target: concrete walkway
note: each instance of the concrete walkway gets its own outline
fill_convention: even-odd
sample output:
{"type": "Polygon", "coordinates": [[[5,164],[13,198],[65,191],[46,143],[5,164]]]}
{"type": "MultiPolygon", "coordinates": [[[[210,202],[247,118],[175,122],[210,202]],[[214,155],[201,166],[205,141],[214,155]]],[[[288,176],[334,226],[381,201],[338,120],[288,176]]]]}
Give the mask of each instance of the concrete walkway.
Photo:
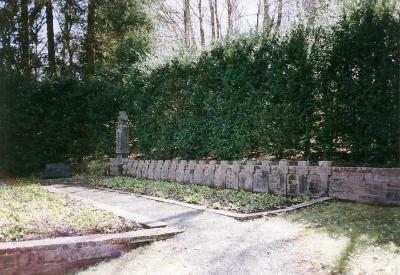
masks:
{"type": "Polygon", "coordinates": [[[93,200],[129,211],[138,215],[143,215],[185,231],[181,234],[170,240],[158,242],[133,250],[120,258],[80,271],[81,274],[247,274],[297,274],[324,273],[328,272],[306,260],[317,257],[313,252],[305,247],[302,240],[305,228],[278,217],[242,222],[226,217],[202,211],[136,197],[131,195],[76,186],[60,186],[55,187],[60,192],[93,200]]]}

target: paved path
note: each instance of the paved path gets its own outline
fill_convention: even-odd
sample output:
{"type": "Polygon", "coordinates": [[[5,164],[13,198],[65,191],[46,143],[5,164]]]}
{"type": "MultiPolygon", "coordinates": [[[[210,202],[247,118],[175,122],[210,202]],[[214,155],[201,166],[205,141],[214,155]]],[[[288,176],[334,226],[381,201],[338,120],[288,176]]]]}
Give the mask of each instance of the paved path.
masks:
{"type": "Polygon", "coordinates": [[[58,186],[58,190],[60,191],[114,206],[133,213],[153,218],[185,231],[171,240],[157,242],[131,251],[121,258],[97,265],[81,272],[83,274],[247,274],[307,274],[322,270],[316,270],[304,263],[304,258],[310,257],[302,246],[299,240],[304,232],[304,228],[291,223],[280,217],[242,222],[226,217],[202,211],[136,197],[131,195],[76,186],[58,186]]]}

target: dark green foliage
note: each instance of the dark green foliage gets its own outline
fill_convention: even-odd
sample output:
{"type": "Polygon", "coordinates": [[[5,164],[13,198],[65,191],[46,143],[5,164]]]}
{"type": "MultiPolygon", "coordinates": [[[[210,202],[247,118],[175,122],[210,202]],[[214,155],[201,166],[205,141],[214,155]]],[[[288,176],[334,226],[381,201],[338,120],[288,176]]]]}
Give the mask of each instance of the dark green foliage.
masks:
{"type": "Polygon", "coordinates": [[[114,146],[114,133],[116,116],[126,100],[126,90],[104,78],[99,78],[86,82],[82,82],[75,78],[65,78],[56,77],[39,82],[16,75],[5,75],[1,77],[0,104],[0,131],[1,135],[0,152],[0,170],[13,173],[24,174],[34,171],[43,170],[45,163],[65,161],[78,165],[87,159],[101,157],[112,154],[114,146]]]}
{"type": "Polygon", "coordinates": [[[207,186],[195,185],[183,185],[178,183],[164,182],[156,182],[147,180],[123,177],[116,177],[112,178],[105,178],[101,179],[97,178],[93,180],[89,177],[89,185],[115,189],[142,194],[177,200],[189,203],[204,205],[211,208],[236,211],[237,212],[247,213],[284,208],[288,206],[305,202],[310,199],[307,197],[297,197],[279,196],[263,193],[258,194],[249,192],[226,189],[211,188],[207,186]]]}
{"type": "Polygon", "coordinates": [[[400,38],[400,22],[398,17],[394,17],[387,9],[380,9],[367,7],[359,10],[354,10],[344,15],[344,19],[333,29],[332,37],[330,38],[331,48],[327,62],[328,67],[324,71],[325,95],[326,130],[327,138],[322,143],[333,149],[340,150],[344,153],[328,151],[327,157],[336,158],[352,163],[359,162],[378,164],[388,163],[392,164],[399,163],[400,147],[400,38]]]}
{"type": "Polygon", "coordinates": [[[392,166],[400,163],[400,118],[399,114],[400,82],[400,20],[390,8],[378,6],[367,5],[347,12],[338,23],[330,29],[307,30],[300,26],[284,37],[274,36],[243,38],[228,42],[223,46],[217,46],[194,61],[176,59],[154,70],[142,81],[147,85],[134,86],[137,102],[133,111],[136,126],[133,136],[138,139],[136,150],[148,158],[218,159],[265,158],[278,159],[282,158],[316,160],[327,159],[343,164],[392,166]]]}
{"type": "Polygon", "coordinates": [[[32,155],[37,156],[41,153],[36,146],[36,139],[33,134],[32,125],[39,123],[35,115],[40,106],[36,106],[33,99],[34,95],[31,91],[36,89],[36,81],[22,76],[18,74],[0,74],[0,172],[9,171],[15,171],[18,169],[21,173],[25,173],[34,169],[36,164],[32,159],[32,155]]]}
{"type": "MultiPolygon", "coordinates": [[[[7,72],[0,72],[0,170],[22,173],[41,170],[46,162],[67,161],[79,165],[88,160],[113,155],[115,126],[118,110],[128,110],[132,123],[132,152],[145,158],[162,159],[180,158],[185,159],[225,159],[258,158],[279,159],[334,160],[338,164],[386,166],[399,166],[400,159],[400,18],[389,8],[370,4],[345,12],[338,23],[329,29],[306,29],[300,26],[284,36],[255,36],[233,40],[204,52],[195,60],[176,58],[146,74],[131,64],[139,62],[148,45],[148,40],[139,33],[124,37],[124,42],[109,41],[113,46],[113,53],[108,56],[114,65],[105,68],[107,77],[95,77],[83,82],[76,78],[59,77],[37,81],[7,72]]],[[[119,24],[110,26],[115,33],[119,31],[119,24]]]]}

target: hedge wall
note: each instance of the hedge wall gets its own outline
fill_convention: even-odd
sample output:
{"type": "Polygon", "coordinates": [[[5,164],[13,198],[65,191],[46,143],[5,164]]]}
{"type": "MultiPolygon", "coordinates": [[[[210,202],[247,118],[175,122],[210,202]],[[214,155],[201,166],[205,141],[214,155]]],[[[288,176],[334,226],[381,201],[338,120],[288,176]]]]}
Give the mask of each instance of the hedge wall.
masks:
{"type": "Polygon", "coordinates": [[[330,29],[306,29],[301,26],[284,36],[265,35],[240,38],[217,46],[202,53],[197,59],[176,58],[146,73],[134,69],[123,84],[106,77],[100,77],[84,82],[75,78],[59,77],[37,81],[18,75],[0,73],[0,170],[20,174],[41,170],[46,162],[66,161],[79,165],[90,159],[113,155],[115,123],[119,110],[128,110],[132,121],[132,152],[145,158],[162,159],[180,158],[187,159],[234,159],[249,158],[325,160],[335,160],[338,164],[355,165],[398,166],[400,161],[400,19],[396,12],[386,7],[369,5],[343,13],[341,20],[330,29]]]}
{"type": "Polygon", "coordinates": [[[203,53],[195,62],[177,58],[153,71],[143,80],[144,84],[135,89],[136,101],[133,111],[136,127],[133,135],[137,140],[135,148],[147,158],[164,159],[176,158],[192,159],[213,158],[217,159],[272,158],[306,159],[313,161],[323,159],[334,160],[340,164],[392,166],[399,164],[400,146],[399,116],[400,84],[400,19],[390,8],[367,6],[346,12],[338,24],[329,29],[319,29],[309,30],[299,27],[284,37],[272,36],[244,38],[229,42],[203,53]]]}
{"type": "Polygon", "coordinates": [[[2,74],[0,78],[0,171],[15,174],[26,174],[35,171],[43,171],[45,163],[67,161],[74,165],[84,165],[86,160],[100,158],[106,155],[112,155],[114,151],[114,134],[116,115],[120,109],[126,108],[127,94],[125,89],[105,78],[99,78],[86,82],[82,82],[76,78],[58,77],[40,81],[33,80],[17,74],[8,75],[2,74]]]}

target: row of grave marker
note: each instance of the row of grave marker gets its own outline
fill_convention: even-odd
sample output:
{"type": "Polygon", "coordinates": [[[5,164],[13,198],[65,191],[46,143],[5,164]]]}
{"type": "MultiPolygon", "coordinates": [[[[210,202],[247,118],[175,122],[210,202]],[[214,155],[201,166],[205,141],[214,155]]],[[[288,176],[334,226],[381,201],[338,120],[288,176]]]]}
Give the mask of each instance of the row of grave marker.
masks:
{"type": "Polygon", "coordinates": [[[271,161],[266,160],[241,162],[237,161],[230,162],[226,161],[202,161],[170,160],[147,160],[125,159],[112,159],[110,164],[110,175],[122,175],[153,180],[176,182],[186,184],[195,184],[255,192],[268,193],[279,195],[307,195],[317,197],[327,196],[328,192],[328,184],[332,169],[330,161],[323,161],[319,162],[319,166],[310,166],[308,161],[299,161],[296,166],[290,165],[290,162],[286,160],[281,160],[278,165],[274,165],[271,161]]]}

